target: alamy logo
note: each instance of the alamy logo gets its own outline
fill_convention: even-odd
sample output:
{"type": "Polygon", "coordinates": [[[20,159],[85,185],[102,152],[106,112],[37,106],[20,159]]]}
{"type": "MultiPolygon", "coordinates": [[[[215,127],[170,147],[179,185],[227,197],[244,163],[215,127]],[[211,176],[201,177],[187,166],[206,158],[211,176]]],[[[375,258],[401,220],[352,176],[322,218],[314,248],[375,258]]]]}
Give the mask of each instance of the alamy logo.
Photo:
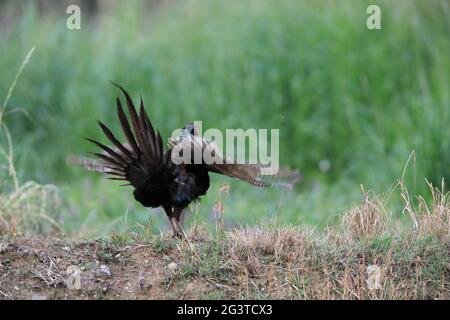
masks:
{"type": "Polygon", "coordinates": [[[366,13],[371,15],[367,18],[366,23],[366,25],[369,30],[374,30],[374,29],[378,30],[381,29],[381,10],[379,6],[377,5],[369,5],[367,8],[366,13]]]}
{"type": "Polygon", "coordinates": [[[68,16],[66,21],[66,25],[69,30],[80,30],[81,28],[81,11],[79,6],[77,5],[71,5],[67,7],[66,12],[69,16],[68,16]]]}
{"type": "Polygon", "coordinates": [[[81,270],[78,266],[74,265],[71,265],[67,267],[66,273],[68,276],[66,283],[68,289],[78,290],[81,289],[81,270]]]}
{"type": "Polygon", "coordinates": [[[379,266],[375,265],[369,265],[367,268],[367,273],[368,275],[367,282],[369,290],[381,289],[382,288],[381,283],[381,269],[379,266]]]}

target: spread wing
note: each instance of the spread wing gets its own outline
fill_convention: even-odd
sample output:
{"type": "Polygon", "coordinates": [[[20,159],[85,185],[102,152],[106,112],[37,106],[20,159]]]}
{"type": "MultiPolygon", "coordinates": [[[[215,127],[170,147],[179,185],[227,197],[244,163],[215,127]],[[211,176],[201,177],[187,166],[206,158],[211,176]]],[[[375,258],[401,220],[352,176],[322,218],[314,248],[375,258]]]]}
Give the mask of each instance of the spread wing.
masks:
{"type": "Polygon", "coordinates": [[[77,157],[70,157],[67,162],[80,165],[89,170],[105,173],[112,175],[110,179],[117,180],[124,180],[136,188],[139,188],[148,183],[160,181],[165,172],[169,160],[168,153],[164,154],[162,139],[160,133],[155,131],[147,115],[141,98],[139,115],[129,95],[121,86],[114,84],[122,91],[125,97],[131,121],[131,127],[123,108],[120,99],[117,97],[117,112],[123,132],[127,140],[127,144],[122,144],[115,136],[108,127],[98,120],[98,123],[106,137],[110,140],[114,147],[110,147],[95,140],[87,138],[87,140],[93,143],[104,151],[101,153],[94,153],[98,159],[93,159],[77,157]]]}
{"type": "Polygon", "coordinates": [[[193,160],[195,153],[202,155],[202,164],[206,166],[209,172],[220,174],[245,181],[255,186],[264,188],[271,187],[275,187],[287,189],[291,189],[301,178],[300,174],[297,170],[293,171],[286,168],[281,168],[276,172],[272,172],[272,174],[263,174],[263,169],[269,170],[269,166],[258,163],[254,164],[250,163],[239,164],[223,155],[215,143],[194,135],[182,135],[178,137],[169,139],[169,147],[174,148],[177,146],[181,149],[186,150],[191,150],[193,160]],[[208,149],[206,153],[214,156],[215,162],[205,161],[203,154],[206,149],[208,149]]]}

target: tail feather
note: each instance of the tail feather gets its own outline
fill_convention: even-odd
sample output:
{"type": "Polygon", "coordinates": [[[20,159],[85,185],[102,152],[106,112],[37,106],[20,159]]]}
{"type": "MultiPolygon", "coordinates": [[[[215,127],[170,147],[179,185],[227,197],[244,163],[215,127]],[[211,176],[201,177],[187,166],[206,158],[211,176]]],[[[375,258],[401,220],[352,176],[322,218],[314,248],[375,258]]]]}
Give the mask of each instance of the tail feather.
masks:
{"type": "Polygon", "coordinates": [[[87,138],[86,139],[94,144],[104,151],[93,154],[99,158],[98,160],[78,157],[72,157],[68,163],[82,166],[89,170],[104,173],[111,174],[113,180],[128,180],[134,187],[139,187],[148,181],[150,175],[161,175],[161,170],[164,170],[162,139],[160,133],[155,131],[145,111],[142,99],[140,105],[140,112],[138,113],[127,91],[117,84],[112,83],[121,90],[124,95],[126,100],[129,117],[125,114],[120,98],[117,98],[117,113],[122,129],[128,143],[121,143],[107,126],[100,121],[97,122],[103,132],[113,145],[110,147],[95,140],[87,138]]]}
{"type": "Polygon", "coordinates": [[[143,101],[141,96],[140,105],[140,114],[139,112],[140,121],[141,133],[149,142],[148,146],[150,150],[149,154],[154,155],[156,150],[155,149],[154,143],[155,139],[155,132],[153,127],[149,120],[143,105],[143,101]]]}
{"type": "Polygon", "coordinates": [[[117,98],[117,109],[118,115],[122,128],[123,131],[132,149],[137,156],[141,155],[140,154],[140,150],[133,134],[129,123],[122,106],[121,102],[119,98],[117,98]]]}
{"type": "Polygon", "coordinates": [[[137,155],[143,154],[146,159],[155,163],[161,162],[163,154],[162,141],[161,135],[158,132],[156,133],[154,128],[150,121],[148,116],[145,110],[142,98],[140,100],[140,106],[139,115],[128,93],[124,88],[117,84],[113,83],[116,86],[123,92],[126,100],[132,126],[133,128],[134,136],[130,125],[119,100],[117,105],[118,109],[119,118],[121,122],[123,130],[128,141],[137,155]]]}
{"type": "Polygon", "coordinates": [[[116,137],[114,135],[109,129],[106,125],[104,125],[100,120],[96,122],[98,123],[104,133],[111,142],[130,160],[132,161],[135,159],[134,158],[130,151],[122,145],[122,143],[118,141],[116,137]]]}
{"type": "Polygon", "coordinates": [[[89,171],[97,172],[101,173],[105,173],[109,170],[104,161],[98,159],[94,159],[80,156],[71,155],[66,158],[66,163],[70,165],[75,165],[80,166],[84,168],[89,171]]]}
{"type": "Polygon", "coordinates": [[[106,162],[107,163],[112,164],[119,168],[124,169],[124,164],[119,162],[112,158],[104,154],[100,153],[90,153],[100,158],[106,162]]]}
{"type": "Polygon", "coordinates": [[[113,84],[121,90],[125,97],[126,98],[127,106],[130,116],[132,125],[133,127],[135,136],[139,149],[144,155],[147,159],[151,159],[151,155],[148,146],[145,142],[144,137],[142,134],[140,122],[139,117],[136,110],[131,98],[128,93],[124,88],[114,82],[113,84]]]}
{"type": "Polygon", "coordinates": [[[127,161],[118,153],[111,148],[95,140],[88,138],[85,139],[93,143],[99,147],[99,148],[103,149],[106,153],[114,158],[115,158],[116,161],[126,163],[127,161]]]}

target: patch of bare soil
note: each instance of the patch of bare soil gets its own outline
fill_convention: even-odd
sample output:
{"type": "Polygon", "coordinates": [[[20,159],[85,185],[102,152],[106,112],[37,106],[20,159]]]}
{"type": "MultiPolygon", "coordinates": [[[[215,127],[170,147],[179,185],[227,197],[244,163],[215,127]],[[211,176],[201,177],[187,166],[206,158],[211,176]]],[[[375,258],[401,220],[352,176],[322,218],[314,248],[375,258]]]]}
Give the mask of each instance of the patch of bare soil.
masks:
{"type": "Polygon", "coordinates": [[[176,289],[170,288],[170,280],[176,271],[176,254],[162,250],[158,251],[152,245],[144,244],[129,244],[117,245],[95,240],[77,243],[67,240],[55,238],[33,238],[23,237],[10,242],[2,242],[0,257],[0,298],[13,299],[157,299],[181,297],[190,298],[196,297],[200,294],[208,291],[208,284],[201,281],[183,282],[177,281],[176,289]]]}
{"type": "Polygon", "coordinates": [[[116,237],[106,240],[75,241],[59,237],[45,237],[17,236],[0,239],[0,299],[242,299],[450,299],[450,243],[446,236],[440,238],[430,234],[421,236],[416,231],[399,235],[382,234],[371,237],[344,237],[332,232],[324,235],[309,229],[275,227],[237,230],[224,232],[213,238],[191,233],[186,240],[173,239],[169,236],[151,237],[144,240],[127,236],[116,237]]]}

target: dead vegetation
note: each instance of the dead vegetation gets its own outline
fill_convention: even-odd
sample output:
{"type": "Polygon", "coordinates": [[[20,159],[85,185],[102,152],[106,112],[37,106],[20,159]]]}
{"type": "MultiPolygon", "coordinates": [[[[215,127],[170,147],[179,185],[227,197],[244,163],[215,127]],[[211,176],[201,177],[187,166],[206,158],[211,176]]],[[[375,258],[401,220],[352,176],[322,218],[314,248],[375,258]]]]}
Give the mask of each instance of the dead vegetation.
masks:
{"type": "Polygon", "coordinates": [[[11,136],[8,128],[4,121],[4,117],[10,112],[20,111],[25,112],[24,110],[7,110],[7,105],[19,78],[33,54],[35,48],[33,47],[27,54],[10,86],[4,101],[0,108],[0,131],[1,137],[5,139],[6,148],[0,144],[0,159],[5,160],[6,164],[0,173],[6,175],[0,175],[0,235],[21,232],[31,231],[37,233],[43,233],[59,230],[58,217],[56,209],[59,202],[58,191],[56,187],[51,185],[42,185],[33,181],[29,181],[24,183],[19,182],[14,164],[14,151],[11,136]]]}
{"type": "Polygon", "coordinates": [[[448,195],[430,185],[433,201],[429,204],[419,197],[417,208],[407,202],[413,222],[411,227],[394,227],[381,198],[367,192],[362,203],[343,215],[341,225],[326,231],[318,231],[308,227],[285,227],[270,225],[226,231],[220,228],[214,235],[207,235],[198,225],[188,231],[188,239],[176,240],[167,235],[137,234],[129,233],[106,240],[93,240],[81,242],[60,238],[13,235],[4,236],[0,243],[0,297],[7,299],[256,299],[450,299],[450,244],[448,195]]]}
{"type": "Polygon", "coordinates": [[[19,186],[17,190],[0,194],[0,234],[31,232],[36,234],[47,233],[60,230],[58,219],[57,209],[59,201],[58,190],[55,186],[49,185],[42,185],[31,181],[19,186]]]}

